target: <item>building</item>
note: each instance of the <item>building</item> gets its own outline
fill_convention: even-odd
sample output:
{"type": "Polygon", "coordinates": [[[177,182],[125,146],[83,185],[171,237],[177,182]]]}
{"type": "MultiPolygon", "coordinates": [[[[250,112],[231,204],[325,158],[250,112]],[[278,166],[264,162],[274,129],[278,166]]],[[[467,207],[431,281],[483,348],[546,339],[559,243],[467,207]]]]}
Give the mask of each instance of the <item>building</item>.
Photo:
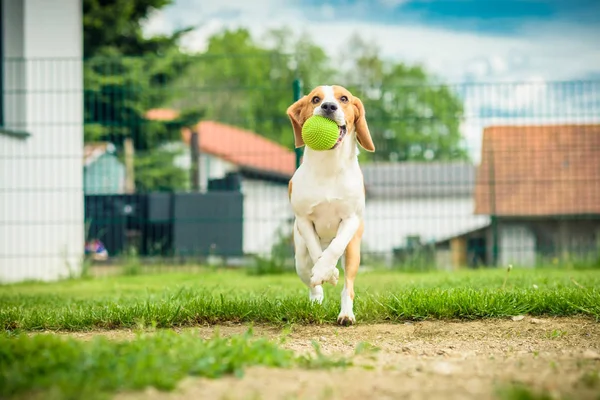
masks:
{"type": "Polygon", "coordinates": [[[120,194],[125,193],[126,177],[126,169],[124,164],[120,161],[115,153],[115,147],[111,143],[103,142],[98,143],[89,143],[84,146],[83,166],[84,170],[84,194],[120,194]]]}
{"type": "Polygon", "coordinates": [[[27,279],[53,280],[79,271],[84,250],[83,182],[81,162],[83,147],[83,124],[82,7],[81,0],[0,0],[0,31],[0,121],[0,212],[0,282],[13,282],[27,279]]]}
{"type": "Polygon", "coordinates": [[[473,195],[476,167],[467,162],[404,162],[400,163],[369,163],[362,166],[367,193],[365,230],[363,238],[365,252],[384,256],[389,263],[395,249],[404,249],[416,243],[421,244],[433,243],[443,238],[484,226],[489,222],[488,216],[478,216],[473,214],[474,204],[473,195]]]}
{"type": "Polygon", "coordinates": [[[438,246],[452,249],[453,258],[457,264],[468,264],[475,254],[482,264],[515,265],[532,267],[539,263],[547,263],[552,259],[587,259],[598,256],[600,245],[600,125],[584,125],[508,126],[495,126],[484,129],[481,164],[478,168],[474,197],[475,203],[474,214],[494,217],[494,223],[485,228],[448,239],[438,246]]]}
{"type": "MultiPolygon", "coordinates": [[[[201,192],[229,186],[228,182],[236,181],[244,197],[243,213],[244,217],[243,240],[244,254],[270,255],[273,245],[284,238],[291,229],[289,223],[292,219],[293,215],[288,198],[288,183],[295,169],[295,156],[294,152],[256,133],[229,125],[213,121],[201,121],[193,128],[198,134],[199,181],[198,185],[201,192]]],[[[182,134],[182,142],[168,145],[172,148],[177,148],[183,151],[182,155],[177,157],[175,162],[182,168],[189,170],[192,166],[191,145],[191,131],[183,129],[182,134]]],[[[153,109],[146,114],[147,119],[168,121],[177,117],[177,111],[166,109],[153,109]]]]}

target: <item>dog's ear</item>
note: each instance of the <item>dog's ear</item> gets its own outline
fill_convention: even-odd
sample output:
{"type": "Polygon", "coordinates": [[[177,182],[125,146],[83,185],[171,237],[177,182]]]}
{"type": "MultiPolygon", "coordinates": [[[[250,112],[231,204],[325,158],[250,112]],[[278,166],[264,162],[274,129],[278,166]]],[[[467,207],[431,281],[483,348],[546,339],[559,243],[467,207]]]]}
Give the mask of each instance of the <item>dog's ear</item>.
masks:
{"type": "Polygon", "coordinates": [[[358,142],[366,151],[373,152],[375,151],[375,147],[367,124],[364,106],[362,102],[358,97],[354,97],[353,101],[355,120],[354,122],[355,126],[356,137],[358,142]]]}
{"type": "Polygon", "coordinates": [[[290,106],[288,108],[286,112],[292,124],[296,148],[303,146],[304,142],[302,138],[302,126],[305,120],[302,115],[303,112],[307,104],[308,96],[305,95],[290,106]]]}

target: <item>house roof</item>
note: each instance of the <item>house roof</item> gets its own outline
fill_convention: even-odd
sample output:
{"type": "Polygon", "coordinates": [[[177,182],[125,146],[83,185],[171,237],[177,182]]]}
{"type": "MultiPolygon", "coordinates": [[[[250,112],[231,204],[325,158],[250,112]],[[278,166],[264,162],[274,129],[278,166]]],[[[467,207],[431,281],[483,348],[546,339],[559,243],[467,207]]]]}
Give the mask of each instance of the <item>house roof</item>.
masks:
{"type": "MultiPolygon", "coordinates": [[[[206,153],[217,156],[252,172],[268,172],[290,177],[295,172],[295,152],[254,132],[214,121],[201,121],[195,127],[198,133],[199,145],[200,152],[206,153]]],[[[153,120],[164,121],[172,120],[178,116],[178,111],[167,109],[153,109],[146,112],[146,117],[153,120]]],[[[188,145],[191,140],[191,132],[187,129],[182,129],[182,139],[188,145]]]]}
{"type": "Polygon", "coordinates": [[[495,126],[486,128],[483,133],[482,160],[477,172],[475,195],[475,214],[494,214],[500,216],[536,216],[600,214],[600,124],[589,125],[509,126],[495,126]]]}
{"type": "Polygon", "coordinates": [[[83,158],[83,165],[88,166],[97,160],[101,156],[106,153],[112,153],[116,150],[113,144],[108,142],[94,142],[92,143],[88,143],[84,145],[83,158]]]}
{"type": "Polygon", "coordinates": [[[475,166],[467,162],[410,162],[384,163],[374,162],[365,164],[361,168],[364,175],[365,186],[370,197],[387,198],[431,198],[472,196],[475,180],[475,166]]]}

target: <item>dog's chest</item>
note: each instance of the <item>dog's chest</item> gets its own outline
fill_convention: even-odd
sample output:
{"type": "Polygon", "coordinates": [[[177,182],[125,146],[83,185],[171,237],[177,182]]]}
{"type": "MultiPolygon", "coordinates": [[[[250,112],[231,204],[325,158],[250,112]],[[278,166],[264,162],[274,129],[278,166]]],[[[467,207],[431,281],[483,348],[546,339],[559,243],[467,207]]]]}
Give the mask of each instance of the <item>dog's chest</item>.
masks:
{"type": "Polygon", "coordinates": [[[335,176],[322,176],[299,169],[293,179],[293,190],[291,198],[291,204],[295,214],[308,217],[314,222],[321,221],[327,225],[345,218],[354,214],[361,214],[364,207],[364,189],[362,177],[359,171],[350,170],[335,176]]]}

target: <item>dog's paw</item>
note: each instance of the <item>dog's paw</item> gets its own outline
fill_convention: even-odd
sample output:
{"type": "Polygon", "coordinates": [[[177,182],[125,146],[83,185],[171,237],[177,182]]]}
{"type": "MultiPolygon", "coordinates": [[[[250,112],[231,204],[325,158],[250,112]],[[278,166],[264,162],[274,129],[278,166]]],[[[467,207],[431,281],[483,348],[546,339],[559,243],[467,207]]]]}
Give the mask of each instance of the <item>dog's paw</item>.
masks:
{"type": "Polygon", "coordinates": [[[339,279],[339,271],[336,267],[336,262],[330,262],[322,257],[321,257],[314,266],[312,270],[311,281],[311,286],[314,287],[325,283],[329,283],[336,287],[339,279]]]}
{"type": "Polygon", "coordinates": [[[322,304],[324,298],[324,294],[322,286],[318,286],[310,288],[309,293],[309,298],[312,304],[322,304]]]}
{"type": "Polygon", "coordinates": [[[348,326],[354,324],[356,321],[353,311],[353,303],[354,293],[353,288],[348,290],[345,286],[341,294],[341,307],[340,312],[338,316],[337,321],[339,325],[348,326]]]}
{"type": "Polygon", "coordinates": [[[353,325],[356,321],[356,319],[352,311],[348,312],[342,312],[338,315],[337,322],[340,325],[344,326],[348,326],[353,325]]]}

